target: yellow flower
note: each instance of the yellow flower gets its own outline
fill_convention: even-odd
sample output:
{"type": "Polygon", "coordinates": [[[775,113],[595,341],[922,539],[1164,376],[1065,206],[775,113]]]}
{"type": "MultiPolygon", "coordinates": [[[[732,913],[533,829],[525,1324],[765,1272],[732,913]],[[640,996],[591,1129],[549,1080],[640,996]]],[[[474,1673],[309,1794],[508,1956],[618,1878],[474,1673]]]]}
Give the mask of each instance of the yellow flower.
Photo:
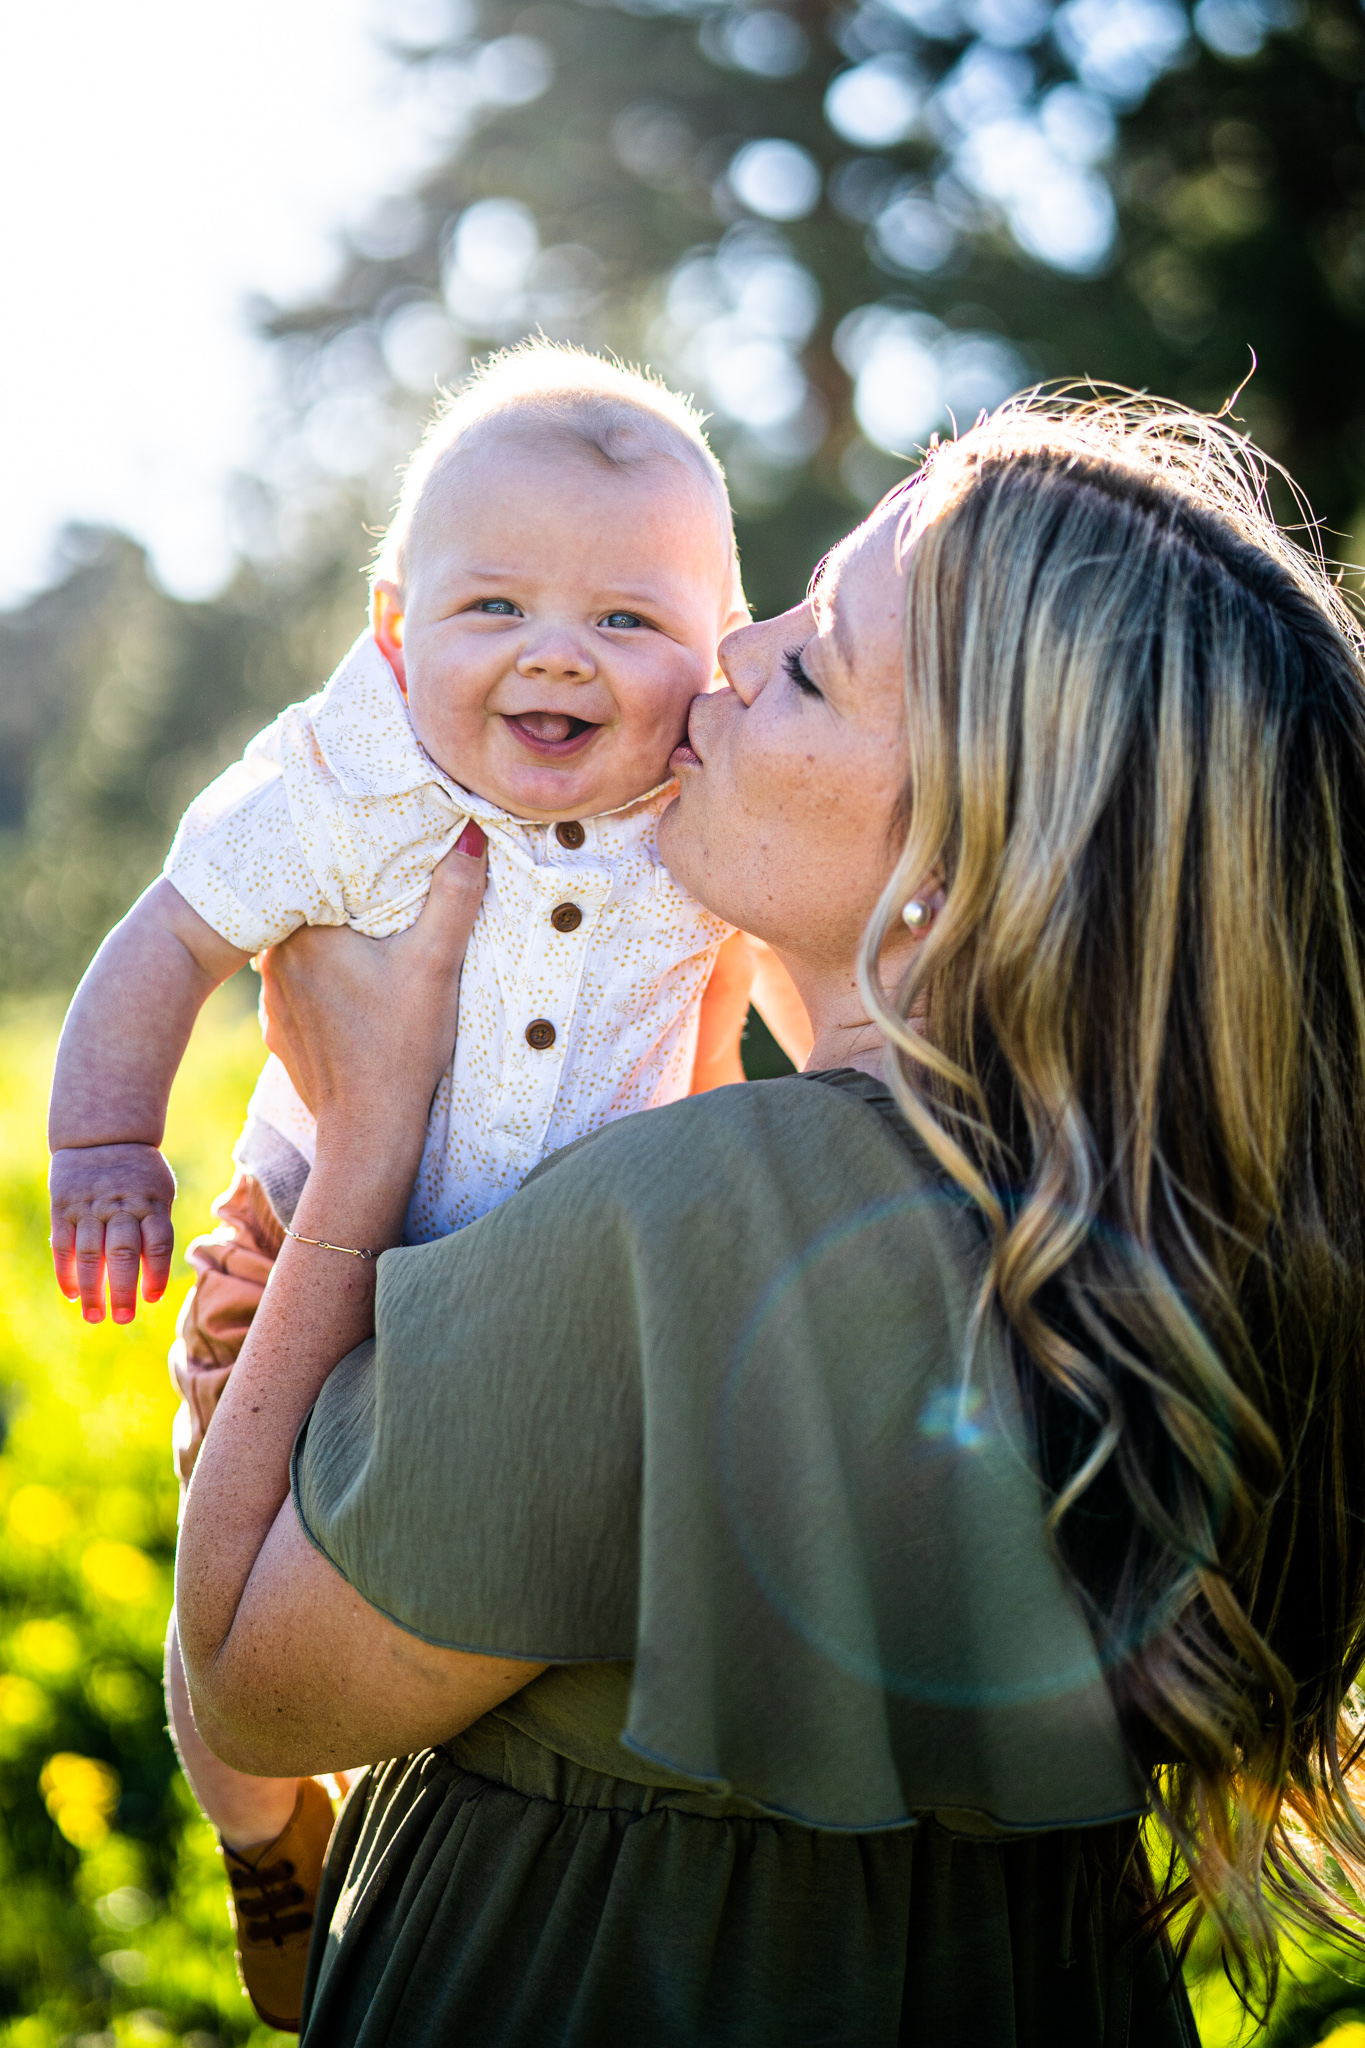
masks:
{"type": "Polygon", "coordinates": [[[118,1775],[105,1763],[73,1753],[58,1753],[49,1758],[40,1775],[39,1787],[50,1815],[60,1832],[79,1849],[97,1848],[109,1835],[109,1819],[121,1795],[118,1775]]]}

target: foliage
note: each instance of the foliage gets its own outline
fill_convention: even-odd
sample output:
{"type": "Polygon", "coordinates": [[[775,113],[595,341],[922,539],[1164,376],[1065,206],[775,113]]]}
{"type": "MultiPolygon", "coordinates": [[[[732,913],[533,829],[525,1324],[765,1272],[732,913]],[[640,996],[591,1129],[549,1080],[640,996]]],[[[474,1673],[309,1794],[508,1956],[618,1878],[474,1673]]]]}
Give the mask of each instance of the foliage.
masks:
{"type": "Polygon", "coordinates": [[[448,108],[449,154],[416,192],[379,210],[321,301],[274,317],[306,441],[341,470],[407,442],[413,406],[478,350],[537,327],[645,357],[710,403],[739,504],[747,581],[760,614],[791,603],[817,553],[906,465],[894,458],[1038,374],[1109,377],[1216,409],[1260,360],[1242,415],[1337,529],[1349,525],[1365,491],[1365,145],[1360,114],[1365,24],[1349,0],[1091,0],[864,0],[854,7],[796,0],[779,11],[709,0],[481,1],[476,20],[430,5],[408,60],[416,100],[448,108]]]}
{"type": "MultiPolygon", "coordinates": [[[[184,2043],[184,2048],[279,2041],[253,2019],[232,1968],[224,1882],[211,1831],[197,1814],[166,1736],[159,1666],[169,1603],[177,1501],[168,1438],[174,1403],[164,1361],[184,1283],[127,1330],[86,1327],[56,1292],[46,1251],[43,1108],[58,1017],[55,1008],[25,1004],[0,1016],[0,1272],[7,1312],[0,1341],[0,1400],[8,1428],[0,1469],[0,2036],[4,2048],[184,2043]]],[[[181,1239],[204,1227],[261,1053],[256,1025],[231,987],[207,1011],[173,1099],[167,1148],[181,1183],[176,1228],[181,1239]]]]}
{"type": "Polygon", "coordinates": [[[79,530],[68,535],[65,571],[58,583],[0,623],[0,988],[71,987],[101,939],[159,868],[181,810],[283,704],[316,689],[363,622],[363,590],[355,570],[360,549],[329,548],[310,566],[267,573],[244,566],[227,593],[212,603],[186,604],[169,598],[151,578],[142,551],[118,535],[79,530]]]}

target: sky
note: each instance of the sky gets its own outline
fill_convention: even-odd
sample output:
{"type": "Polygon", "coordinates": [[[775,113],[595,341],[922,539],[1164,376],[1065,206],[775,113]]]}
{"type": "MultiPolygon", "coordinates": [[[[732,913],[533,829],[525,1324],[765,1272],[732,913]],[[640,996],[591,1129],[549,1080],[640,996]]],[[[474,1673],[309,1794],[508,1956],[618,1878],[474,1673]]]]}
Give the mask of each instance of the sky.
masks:
{"type": "Polygon", "coordinates": [[[435,138],[414,122],[372,31],[419,27],[441,0],[119,0],[12,0],[6,11],[6,94],[0,130],[0,364],[0,605],[11,604],[48,579],[55,534],[66,519],[116,524],[148,544],[160,579],[178,596],[210,595],[232,567],[224,490],[234,471],[249,470],[270,365],[243,312],[253,291],[286,301],[313,293],[330,275],[339,228],[403,185],[434,152],[435,138]]]}

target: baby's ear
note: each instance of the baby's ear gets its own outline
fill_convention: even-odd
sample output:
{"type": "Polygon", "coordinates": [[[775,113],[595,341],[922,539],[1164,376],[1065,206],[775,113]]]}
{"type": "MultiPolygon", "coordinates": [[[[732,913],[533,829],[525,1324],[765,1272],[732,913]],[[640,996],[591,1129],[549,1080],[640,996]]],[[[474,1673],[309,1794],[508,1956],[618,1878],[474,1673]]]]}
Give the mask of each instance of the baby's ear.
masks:
{"type": "Polygon", "coordinates": [[[405,698],[407,694],[404,643],[405,605],[404,593],[394,582],[381,579],[373,585],[371,601],[371,625],[377,646],[386,659],[405,698]]]}

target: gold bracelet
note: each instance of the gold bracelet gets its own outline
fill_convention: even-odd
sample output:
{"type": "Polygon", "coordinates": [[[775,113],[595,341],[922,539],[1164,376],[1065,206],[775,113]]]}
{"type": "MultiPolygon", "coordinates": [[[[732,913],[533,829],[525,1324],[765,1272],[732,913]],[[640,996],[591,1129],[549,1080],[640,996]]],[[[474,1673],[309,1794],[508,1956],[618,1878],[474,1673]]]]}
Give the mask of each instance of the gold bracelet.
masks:
{"type": "Polygon", "coordinates": [[[317,1240],[302,1236],[286,1226],[281,1226],[286,1236],[298,1242],[317,1248],[325,1249],[372,1261],[375,1256],[372,1250],[340,1246],[323,1240],[317,1240]]]}

